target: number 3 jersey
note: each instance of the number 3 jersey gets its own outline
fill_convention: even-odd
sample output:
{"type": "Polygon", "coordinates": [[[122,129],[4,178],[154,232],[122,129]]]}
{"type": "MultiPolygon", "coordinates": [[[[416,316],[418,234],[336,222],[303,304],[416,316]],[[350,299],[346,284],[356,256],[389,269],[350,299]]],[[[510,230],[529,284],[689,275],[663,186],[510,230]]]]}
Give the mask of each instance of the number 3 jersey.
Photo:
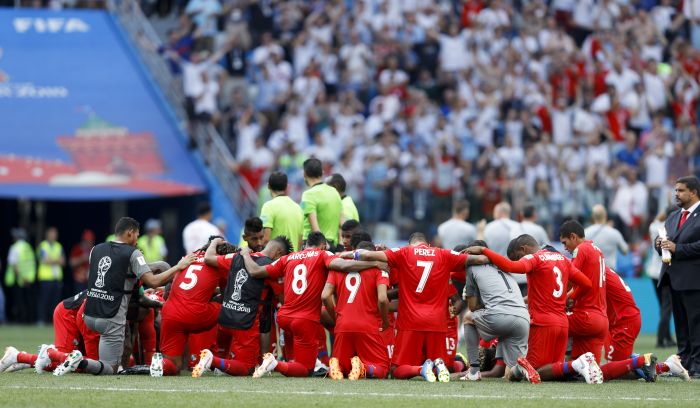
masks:
{"type": "Polygon", "coordinates": [[[457,270],[464,270],[467,259],[467,255],[444,249],[431,247],[426,244],[420,244],[385,251],[389,266],[391,270],[391,282],[399,285],[399,295],[397,325],[397,330],[446,332],[450,273],[457,270]]]}
{"type": "Polygon", "coordinates": [[[334,332],[339,333],[347,332],[360,333],[377,333],[381,324],[381,317],[378,310],[378,299],[377,286],[382,285],[389,286],[389,274],[373,267],[358,273],[343,273],[334,271],[330,272],[326,283],[334,286],[337,299],[336,312],[337,316],[334,332]]]}
{"type": "Polygon", "coordinates": [[[220,280],[225,278],[228,271],[210,267],[205,264],[203,257],[204,253],[194,253],[198,257],[188,268],[183,271],[179,272],[173,281],[168,298],[163,308],[163,314],[179,321],[187,321],[198,320],[203,313],[216,310],[212,305],[212,309],[208,311],[210,301],[220,280]]]}
{"type": "Polygon", "coordinates": [[[321,294],[327,278],[329,264],[337,257],[330,252],[314,248],[310,248],[302,251],[286,255],[265,267],[271,279],[284,277],[284,303],[278,314],[278,317],[300,318],[320,322],[321,306],[321,294]]]}

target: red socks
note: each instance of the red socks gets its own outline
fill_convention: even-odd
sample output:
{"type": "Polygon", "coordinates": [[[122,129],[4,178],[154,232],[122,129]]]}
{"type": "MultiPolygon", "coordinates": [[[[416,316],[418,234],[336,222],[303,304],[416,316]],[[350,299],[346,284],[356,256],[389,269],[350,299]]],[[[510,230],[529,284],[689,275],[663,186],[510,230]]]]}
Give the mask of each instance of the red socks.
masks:
{"type": "Polygon", "coordinates": [[[632,359],[617,361],[613,361],[601,366],[601,370],[606,381],[622,377],[631,371],[636,368],[642,367],[645,362],[644,356],[640,356],[632,359]]]}
{"type": "Polygon", "coordinates": [[[402,365],[396,367],[392,373],[392,377],[396,379],[409,379],[420,375],[421,369],[423,367],[419,366],[402,365]]]}
{"type": "Polygon", "coordinates": [[[552,373],[555,378],[561,378],[571,373],[576,373],[572,366],[570,361],[565,362],[553,363],[551,366],[552,373]]]}
{"type": "Polygon", "coordinates": [[[56,362],[60,363],[64,361],[68,357],[68,353],[61,352],[56,349],[52,348],[49,348],[47,352],[48,356],[51,360],[52,362],[56,362]]]}
{"type": "Polygon", "coordinates": [[[657,374],[661,374],[670,371],[670,367],[665,363],[657,363],[656,366],[656,370],[657,374]]]}
{"type": "Polygon", "coordinates": [[[276,371],[287,377],[309,377],[309,370],[302,364],[297,362],[291,361],[293,362],[278,362],[275,371],[276,371]]]}
{"type": "Polygon", "coordinates": [[[167,358],[163,358],[163,375],[166,376],[176,376],[180,374],[180,369],[179,371],[175,363],[171,360],[167,358]]]}
{"type": "Polygon", "coordinates": [[[211,369],[217,368],[222,371],[232,376],[245,376],[249,375],[249,370],[244,364],[237,360],[224,359],[217,357],[213,357],[211,365],[211,369]]]}
{"type": "Polygon", "coordinates": [[[364,364],[366,378],[382,379],[386,378],[388,374],[388,370],[384,367],[380,366],[377,366],[373,364],[364,364]]]}
{"type": "Polygon", "coordinates": [[[33,367],[35,363],[38,357],[39,356],[35,354],[31,354],[24,352],[20,352],[17,356],[17,362],[20,363],[29,364],[33,367]]]}

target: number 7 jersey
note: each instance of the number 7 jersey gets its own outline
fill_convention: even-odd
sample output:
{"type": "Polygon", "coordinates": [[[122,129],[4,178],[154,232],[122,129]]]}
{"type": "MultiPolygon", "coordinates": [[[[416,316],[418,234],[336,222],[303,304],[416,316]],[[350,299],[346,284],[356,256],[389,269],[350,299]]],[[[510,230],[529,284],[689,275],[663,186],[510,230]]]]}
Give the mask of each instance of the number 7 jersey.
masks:
{"type": "Polygon", "coordinates": [[[399,296],[397,326],[397,330],[446,332],[450,272],[458,270],[465,270],[467,255],[444,249],[431,247],[426,244],[420,244],[385,251],[391,272],[391,283],[399,285],[399,296]]]}
{"type": "Polygon", "coordinates": [[[319,322],[321,311],[321,296],[329,270],[329,263],[337,257],[330,252],[314,248],[311,248],[284,256],[265,267],[270,278],[277,278],[284,277],[284,303],[278,314],[279,317],[300,318],[319,322]]]}

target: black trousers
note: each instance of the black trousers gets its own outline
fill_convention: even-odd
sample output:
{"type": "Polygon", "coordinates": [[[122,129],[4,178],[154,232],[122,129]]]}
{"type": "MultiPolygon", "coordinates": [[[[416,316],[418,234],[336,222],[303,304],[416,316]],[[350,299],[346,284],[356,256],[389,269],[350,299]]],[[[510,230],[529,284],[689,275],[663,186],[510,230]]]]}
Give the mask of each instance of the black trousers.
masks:
{"type": "Polygon", "coordinates": [[[670,285],[659,285],[659,281],[656,279],[652,279],[653,284],[660,308],[660,318],[657,330],[657,344],[661,345],[665,342],[672,341],[670,330],[670,324],[672,312],[672,302],[670,290],[670,285]]]}
{"type": "Polygon", "coordinates": [[[673,313],[678,347],[678,354],[681,359],[683,365],[691,374],[700,374],[700,290],[675,290],[669,285],[671,292],[673,313]]]}

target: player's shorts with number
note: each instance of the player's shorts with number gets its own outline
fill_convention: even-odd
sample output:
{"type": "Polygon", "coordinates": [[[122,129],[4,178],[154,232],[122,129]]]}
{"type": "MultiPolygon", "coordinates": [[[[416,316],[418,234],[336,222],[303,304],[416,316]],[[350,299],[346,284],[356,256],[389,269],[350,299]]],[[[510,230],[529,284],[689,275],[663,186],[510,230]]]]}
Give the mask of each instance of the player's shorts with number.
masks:
{"type": "MultiPolygon", "coordinates": [[[[188,335],[200,333],[208,331],[217,325],[219,312],[222,305],[218,303],[208,303],[202,306],[201,313],[195,316],[186,316],[178,314],[175,310],[164,307],[162,314],[161,329],[161,341],[160,348],[163,354],[170,356],[180,356],[184,351],[185,345],[188,340],[188,335]]],[[[195,354],[199,351],[191,351],[195,354]]]]}
{"type": "Polygon", "coordinates": [[[388,352],[381,334],[377,330],[377,333],[366,333],[348,332],[336,333],[333,345],[333,356],[339,359],[341,369],[346,376],[350,372],[351,368],[350,364],[352,357],[357,356],[367,365],[370,364],[389,369],[389,357],[388,352]]]}
{"type": "Polygon", "coordinates": [[[637,315],[632,317],[616,322],[615,326],[609,328],[609,333],[605,343],[605,356],[608,361],[616,361],[629,359],[634,349],[634,344],[639,334],[641,327],[641,316],[637,315]]]}
{"type": "Polygon", "coordinates": [[[545,365],[564,361],[568,339],[568,331],[567,327],[559,326],[531,326],[529,334],[528,343],[527,359],[530,363],[536,369],[545,365]]]}
{"type": "Polygon", "coordinates": [[[406,365],[418,366],[423,364],[426,359],[434,360],[438,358],[445,360],[447,357],[445,340],[446,336],[446,331],[439,332],[398,330],[395,341],[394,354],[392,358],[391,364],[395,366],[406,365]]]}

